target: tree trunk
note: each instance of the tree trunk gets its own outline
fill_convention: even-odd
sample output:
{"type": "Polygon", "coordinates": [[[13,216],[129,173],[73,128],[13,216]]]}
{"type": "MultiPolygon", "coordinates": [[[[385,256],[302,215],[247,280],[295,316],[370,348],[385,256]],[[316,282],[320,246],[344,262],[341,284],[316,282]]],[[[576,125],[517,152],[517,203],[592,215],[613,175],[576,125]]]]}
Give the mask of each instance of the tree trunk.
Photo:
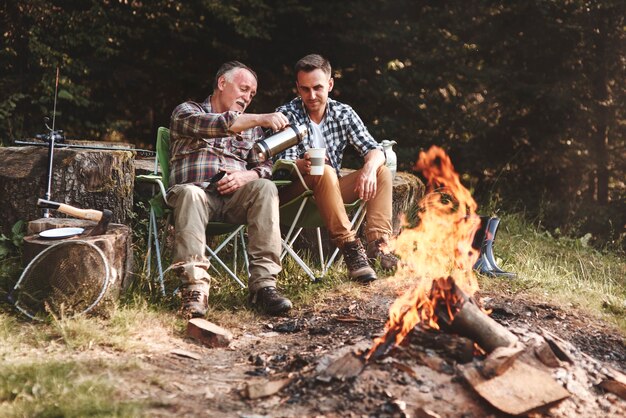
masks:
{"type": "MultiPolygon", "coordinates": [[[[51,200],[86,209],[110,209],[113,213],[112,222],[125,223],[128,219],[133,207],[134,165],[133,153],[125,151],[79,150],[66,148],[54,150],[51,186],[51,200]]],[[[0,194],[3,198],[3,203],[0,207],[0,232],[7,234],[15,223],[20,220],[28,221],[42,217],[42,210],[36,207],[37,198],[44,198],[47,190],[48,148],[29,146],[0,148],[0,194]]],[[[52,218],[65,216],[51,211],[52,218]]]]}
{"type": "Polygon", "coordinates": [[[608,134],[609,130],[608,124],[609,116],[610,95],[609,91],[607,70],[607,37],[608,23],[603,10],[598,10],[595,18],[594,45],[595,49],[596,63],[595,71],[592,78],[593,97],[594,101],[596,126],[592,138],[593,144],[592,148],[594,153],[596,170],[595,188],[596,201],[601,205],[607,205],[609,192],[609,179],[610,175],[609,166],[609,138],[608,134]]]}

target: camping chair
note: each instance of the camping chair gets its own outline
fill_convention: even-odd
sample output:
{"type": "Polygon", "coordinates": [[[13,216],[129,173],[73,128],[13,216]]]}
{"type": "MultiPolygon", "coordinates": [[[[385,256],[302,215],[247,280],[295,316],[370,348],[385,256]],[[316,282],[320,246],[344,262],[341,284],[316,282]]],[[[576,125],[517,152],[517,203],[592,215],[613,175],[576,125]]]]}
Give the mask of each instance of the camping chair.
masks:
{"type": "MultiPolygon", "coordinates": [[[[146,265],[145,269],[149,277],[150,275],[152,240],[154,240],[154,247],[160,285],[162,294],[165,295],[164,274],[162,266],[161,253],[157,223],[157,218],[162,218],[169,214],[170,210],[166,197],[169,180],[169,145],[170,133],[168,128],[158,127],[157,136],[155,167],[153,174],[137,176],[137,180],[150,183],[157,187],[159,191],[149,202],[150,208],[146,265]]],[[[223,268],[225,272],[243,288],[247,287],[233,271],[237,271],[237,260],[238,236],[241,241],[241,246],[243,250],[246,272],[250,271],[243,232],[245,225],[241,225],[218,222],[209,222],[206,229],[207,236],[228,235],[214,250],[207,245],[205,250],[209,253],[208,260],[213,259],[223,268]],[[233,268],[232,271],[218,255],[221,250],[232,241],[235,249],[233,253],[233,268]]],[[[212,262],[211,267],[219,274],[212,262]]]]}
{"type": "MultiPolygon", "coordinates": [[[[317,208],[313,194],[306,184],[294,161],[290,160],[277,160],[273,167],[273,173],[286,172],[292,177],[294,172],[304,188],[304,192],[290,201],[280,206],[280,222],[282,226],[287,227],[288,231],[282,241],[283,251],[281,255],[281,261],[288,253],[313,281],[318,281],[323,278],[339,253],[339,247],[335,249],[327,261],[324,258],[320,227],[326,227],[317,208]],[[293,249],[293,245],[304,228],[315,228],[320,264],[321,276],[316,276],[311,269],[293,249]]],[[[351,220],[351,225],[354,230],[358,230],[366,216],[365,203],[358,198],[355,202],[344,204],[347,214],[353,213],[351,220]]]]}

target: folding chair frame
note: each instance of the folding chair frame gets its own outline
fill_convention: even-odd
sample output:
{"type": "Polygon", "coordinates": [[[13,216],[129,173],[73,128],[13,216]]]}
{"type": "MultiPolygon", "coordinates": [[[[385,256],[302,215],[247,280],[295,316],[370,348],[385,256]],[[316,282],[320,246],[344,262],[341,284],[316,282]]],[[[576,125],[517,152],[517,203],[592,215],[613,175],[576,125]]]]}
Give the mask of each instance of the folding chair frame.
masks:
{"type": "MultiPolygon", "coordinates": [[[[209,222],[206,230],[208,235],[213,235],[225,233],[229,234],[218,247],[213,250],[207,245],[205,246],[209,260],[214,259],[224,270],[242,288],[247,287],[233,271],[237,271],[237,241],[241,240],[246,271],[249,278],[249,262],[245,245],[244,229],[246,225],[236,225],[217,222],[209,222]],[[232,240],[234,245],[233,268],[232,271],[217,254],[232,240]]],[[[165,206],[169,207],[166,197],[166,189],[168,169],[164,169],[163,164],[168,164],[169,153],[162,155],[170,146],[164,142],[169,143],[169,128],[159,127],[157,135],[157,155],[153,174],[137,176],[137,180],[149,183],[158,188],[159,192],[152,199],[160,199],[165,206]],[[159,167],[161,167],[163,174],[159,174],[159,167]]],[[[164,274],[167,270],[163,270],[161,254],[161,247],[158,234],[157,216],[155,207],[156,203],[151,200],[150,205],[147,252],[144,270],[149,278],[151,274],[152,254],[153,239],[160,288],[162,295],[166,294],[164,279],[164,274]]],[[[210,267],[219,274],[212,262],[210,267]]]]}
{"type": "MultiPolygon", "coordinates": [[[[297,167],[293,161],[289,160],[278,160],[275,164],[274,171],[284,169],[286,165],[291,172],[295,172],[305,190],[301,195],[281,206],[282,209],[300,199],[301,201],[295,216],[294,216],[288,231],[282,241],[283,251],[281,254],[281,262],[288,253],[313,281],[318,281],[325,276],[331,266],[339,253],[339,248],[335,248],[330,258],[326,261],[324,261],[323,247],[322,243],[320,225],[315,227],[320,262],[321,276],[316,276],[311,269],[293,249],[293,245],[305,226],[298,226],[306,207],[309,202],[315,202],[313,195],[313,191],[309,189],[297,167]]],[[[365,202],[358,200],[350,204],[345,204],[346,210],[357,208],[355,213],[352,217],[351,222],[352,229],[358,231],[365,217],[366,211],[365,202]]],[[[281,223],[283,218],[281,213],[281,223]]]]}

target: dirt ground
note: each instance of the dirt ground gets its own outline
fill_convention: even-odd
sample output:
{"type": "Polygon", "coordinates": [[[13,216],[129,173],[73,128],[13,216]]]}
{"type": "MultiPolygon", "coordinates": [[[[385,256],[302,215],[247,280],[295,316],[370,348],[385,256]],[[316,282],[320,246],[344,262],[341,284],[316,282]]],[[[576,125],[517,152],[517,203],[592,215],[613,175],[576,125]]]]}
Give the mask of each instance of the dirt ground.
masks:
{"type": "MultiPolygon", "coordinates": [[[[120,380],[121,396],[146,402],[148,416],[209,417],[403,417],[494,417],[507,416],[481,398],[461,376],[457,362],[433,350],[422,347],[408,339],[407,343],[366,367],[357,377],[342,380],[321,378],[323,370],[346,353],[371,347],[373,338],[381,334],[387,317],[388,307],[395,296],[385,288],[385,280],[381,280],[364,290],[357,301],[344,295],[317,303],[314,309],[297,309],[290,317],[278,318],[255,316],[252,322],[229,328],[235,337],[228,348],[207,348],[182,335],[166,335],[166,331],[150,330],[138,336],[150,349],[141,353],[102,353],[112,360],[127,361],[131,355],[139,366],[116,377],[120,380]],[[250,400],[245,388],[257,384],[261,387],[278,380],[287,385],[273,395],[250,400]]],[[[548,330],[576,347],[576,359],[583,359],[585,354],[603,364],[623,371],[626,364],[626,348],[623,337],[615,329],[582,314],[521,296],[483,293],[481,297],[486,307],[493,310],[491,317],[517,334],[533,333],[540,328],[548,330]]],[[[553,369],[552,375],[572,394],[568,399],[525,415],[536,417],[626,417],[626,401],[591,384],[587,378],[575,378],[572,365],[553,369]]]]}

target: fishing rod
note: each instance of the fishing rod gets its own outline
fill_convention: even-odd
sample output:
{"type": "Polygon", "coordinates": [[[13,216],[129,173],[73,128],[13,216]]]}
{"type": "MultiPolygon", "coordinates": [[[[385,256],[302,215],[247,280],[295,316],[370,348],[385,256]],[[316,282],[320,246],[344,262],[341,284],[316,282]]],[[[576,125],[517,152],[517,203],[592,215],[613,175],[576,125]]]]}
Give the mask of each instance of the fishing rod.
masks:
{"type": "MultiPolygon", "coordinates": [[[[47,136],[48,146],[48,158],[47,181],[47,187],[45,195],[45,200],[51,200],[51,188],[53,164],[54,152],[54,144],[56,139],[60,139],[62,141],[63,136],[62,131],[60,132],[55,131],[56,108],[58,95],[59,75],[59,68],[57,65],[56,72],[55,92],[52,121],[52,127],[47,126],[49,118],[44,118],[44,124],[49,131],[47,136]]],[[[43,218],[50,218],[50,211],[46,207],[43,211],[43,218]]]]}
{"type": "MultiPolygon", "coordinates": [[[[122,147],[111,146],[83,145],[78,144],[58,143],[57,141],[56,146],[58,148],[83,149],[92,150],[122,151],[133,151],[137,153],[137,155],[147,157],[152,157],[156,155],[156,151],[147,150],[143,149],[122,147]]],[[[14,140],[13,143],[14,145],[25,146],[48,146],[48,143],[29,141],[14,140]]],[[[40,135],[35,136],[39,139],[43,139],[40,135]]],[[[49,135],[45,135],[46,137],[49,135]]]]}

